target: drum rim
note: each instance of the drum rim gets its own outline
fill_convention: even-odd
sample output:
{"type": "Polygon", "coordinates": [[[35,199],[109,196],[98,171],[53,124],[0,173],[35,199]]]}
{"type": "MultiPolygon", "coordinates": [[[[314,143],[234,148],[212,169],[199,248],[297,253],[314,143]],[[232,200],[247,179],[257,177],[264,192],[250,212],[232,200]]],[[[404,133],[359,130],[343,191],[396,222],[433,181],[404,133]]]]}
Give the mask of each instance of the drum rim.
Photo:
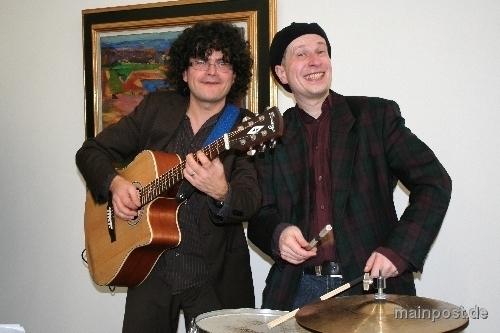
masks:
{"type": "Polygon", "coordinates": [[[266,309],[244,308],[239,308],[237,309],[226,309],[216,310],[204,313],[197,316],[195,320],[196,323],[204,319],[211,318],[216,316],[225,315],[232,315],[245,314],[254,315],[256,314],[274,316],[280,316],[289,312],[285,311],[275,310],[270,309],[266,309]]]}

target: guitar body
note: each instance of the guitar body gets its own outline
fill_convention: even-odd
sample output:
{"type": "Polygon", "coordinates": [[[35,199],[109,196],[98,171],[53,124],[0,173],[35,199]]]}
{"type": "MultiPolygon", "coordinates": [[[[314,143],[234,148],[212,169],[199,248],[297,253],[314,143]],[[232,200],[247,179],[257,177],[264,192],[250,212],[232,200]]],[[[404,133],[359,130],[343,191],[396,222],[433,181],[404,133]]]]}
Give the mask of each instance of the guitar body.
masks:
{"type": "MultiPolygon", "coordinates": [[[[114,216],[114,241],[111,236],[108,227],[108,203],[100,204],[96,203],[89,192],[87,192],[84,221],[85,239],[88,266],[94,282],[99,285],[125,286],[129,287],[138,285],[148,276],[161,254],[167,249],[175,247],[180,243],[181,237],[177,219],[178,204],[175,199],[159,196],[142,207],[137,218],[131,221],[123,220],[114,216]]],[[[147,150],[142,152],[125,168],[118,171],[119,174],[140,188],[150,183],[167,171],[180,163],[181,159],[177,155],[147,150]]]]}

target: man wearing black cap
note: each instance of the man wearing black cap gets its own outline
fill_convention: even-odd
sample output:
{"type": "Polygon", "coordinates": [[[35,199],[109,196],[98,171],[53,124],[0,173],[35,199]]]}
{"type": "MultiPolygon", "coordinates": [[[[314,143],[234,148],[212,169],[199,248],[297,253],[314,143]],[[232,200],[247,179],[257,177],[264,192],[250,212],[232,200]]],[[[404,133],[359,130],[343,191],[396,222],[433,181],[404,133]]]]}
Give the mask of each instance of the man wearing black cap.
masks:
{"type": "MultiPolygon", "coordinates": [[[[248,235],[251,241],[275,261],[266,280],[262,307],[289,310],[307,304],[327,292],[368,272],[373,276],[387,276],[387,293],[416,295],[412,272],[422,271],[424,261],[444,219],[451,195],[451,179],[432,151],[407,128],[395,102],[379,98],[343,96],[329,89],[332,81],[331,45],[323,29],[317,23],[293,23],[276,33],[270,48],[270,63],[274,78],[286,90],[292,93],[297,105],[284,112],[285,132],[275,149],[260,156],[256,161],[263,198],[263,205],[259,213],[249,224],[248,235]],[[409,205],[398,220],[393,200],[393,191],[398,180],[410,191],[409,205]],[[328,223],[334,227],[314,248],[309,249],[308,244],[328,223]]],[[[352,295],[363,292],[359,285],[347,291],[352,295]]]]}

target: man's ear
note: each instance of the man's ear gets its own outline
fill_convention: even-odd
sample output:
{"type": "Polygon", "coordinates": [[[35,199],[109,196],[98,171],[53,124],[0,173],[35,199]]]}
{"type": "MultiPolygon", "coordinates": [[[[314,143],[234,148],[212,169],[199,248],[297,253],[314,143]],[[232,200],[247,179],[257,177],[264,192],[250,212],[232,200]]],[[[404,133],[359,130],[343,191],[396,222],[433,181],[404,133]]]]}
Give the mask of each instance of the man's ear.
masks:
{"type": "Polygon", "coordinates": [[[283,66],[281,65],[276,65],[275,68],[275,72],[282,84],[288,84],[288,82],[285,70],[283,66]]]}

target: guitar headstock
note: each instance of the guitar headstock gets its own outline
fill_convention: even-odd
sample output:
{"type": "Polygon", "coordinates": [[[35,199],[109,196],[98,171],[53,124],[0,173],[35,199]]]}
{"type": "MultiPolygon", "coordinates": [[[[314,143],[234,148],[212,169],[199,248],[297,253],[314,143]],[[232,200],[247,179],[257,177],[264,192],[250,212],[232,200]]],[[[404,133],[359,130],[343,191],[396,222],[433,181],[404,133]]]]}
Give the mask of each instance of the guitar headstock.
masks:
{"type": "Polygon", "coordinates": [[[265,149],[264,143],[271,140],[274,142],[274,139],[280,137],[283,132],[283,119],[281,113],[277,107],[270,107],[264,112],[248,119],[244,119],[242,123],[232,132],[228,133],[229,144],[230,148],[238,150],[248,150],[249,155],[253,155],[255,152],[255,148],[260,145],[261,150],[265,149]]]}

